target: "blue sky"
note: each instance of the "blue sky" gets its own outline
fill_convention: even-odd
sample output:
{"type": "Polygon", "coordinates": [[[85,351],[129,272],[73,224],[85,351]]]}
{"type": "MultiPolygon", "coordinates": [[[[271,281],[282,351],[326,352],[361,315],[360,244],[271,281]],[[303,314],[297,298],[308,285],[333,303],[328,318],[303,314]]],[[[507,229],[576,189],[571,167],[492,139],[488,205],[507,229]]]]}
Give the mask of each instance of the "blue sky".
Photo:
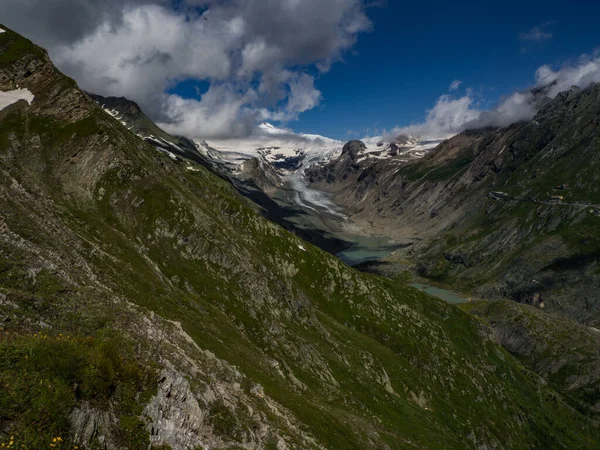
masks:
{"type": "Polygon", "coordinates": [[[248,136],[262,119],[300,132],[321,134],[343,140],[371,135],[420,123],[408,133],[450,135],[471,126],[504,126],[518,120],[527,120],[535,115],[535,99],[513,95],[534,84],[536,69],[549,64],[556,72],[543,71],[561,89],[568,89],[573,81],[584,87],[600,79],[600,55],[592,53],[600,46],[600,1],[491,1],[451,2],[436,0],[413,2],[388,1],[386,6],[362,9],[360,5],[384,2],[375,0],[105,0],[101,2],[73,0],[0,0],[1,21],[47,48],[55,64],[90,92],[127,97],[139,103],[147,114],[169,132],[199,139],[248,136]],[[448,88],[453,79],[462,81],[460,88],[450,93],[448,88]],[[586,62],[576,60],[585,53],[590,56],[586,62]],[[427,110],[434,112],[425,122],[427,110]]]}
{"type": "Polygon", "coordinates": [[[354,54],[347,54],[344,61],[333,66],[332,70],[318,79],[317,87],[323,94],[323,102],[319,107],[301,114],[298,121],[288,124],[296,131],[322,134],[341,139],[376,134],[373,130],[389,129],[422,121],[426,110],[431,109],[439,96],[447,92],[450,83],[457,78],[463,82],[456,95],[461,95],[468,86],[482,96],[482,101],[496,102],[498,98],[534,84],[534,71],[543,64],[561,65],[584,53],[592,53],[600,44],[600,2],[532,1],[510,2],[465,2],[450,5],[445,1],[412,2],[409,7],[390,0],[386,7],[370,9],[368,14],[374,25],[374,31],[360,35],[354,54]],[[539,42],[525,42],[518,37],[534,27],[551,22],[545,29],[552,37],[539,42]]]}

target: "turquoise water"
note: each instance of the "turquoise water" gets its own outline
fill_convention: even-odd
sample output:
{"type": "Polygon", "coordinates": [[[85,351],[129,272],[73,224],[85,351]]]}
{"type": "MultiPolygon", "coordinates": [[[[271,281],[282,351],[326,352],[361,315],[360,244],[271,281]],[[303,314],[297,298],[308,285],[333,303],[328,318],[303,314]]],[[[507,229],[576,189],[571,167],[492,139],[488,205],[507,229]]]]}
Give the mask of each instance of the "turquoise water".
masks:
{"type": "MultiPolygon", "coordinates": [[[[352,247],[336,255],[338,257],[347,264],[352,266],[369,261],[377,261],[387,257],[393,252],[398,249],[405,246],[396,244],[388,237],[382,236],[357,236],[344,236],[344,239],[353,242],[352,247]]],[[[441,288],[421,283],[413,283],[409,285],[421,291],[438,298],[448,303],[455,304],[466,303],[467,299],[455,292],[441,288]]]]}
{"type": "Polygon", "coordinates": [[[417,288],[417,289],[430,295],[442,299],[448,303],[457,304],[462,303],[466,303],[468,299],[466,299],[459,294],[455,292],[433,286],[428,285],[420,283],[411,283],[410,286],[417,288]]]}
{"type": "Polygon", "coordinates": [[[388,256],[394,251],[403,246],[392,243],[390,238],[383,236],[348,236],[344,235],[343,237],[345,240],[353,242],[352,246],[346,250],[335,255],[347,264],[351,266],[368,261],[376,261],[384,258],[388,256]]]}

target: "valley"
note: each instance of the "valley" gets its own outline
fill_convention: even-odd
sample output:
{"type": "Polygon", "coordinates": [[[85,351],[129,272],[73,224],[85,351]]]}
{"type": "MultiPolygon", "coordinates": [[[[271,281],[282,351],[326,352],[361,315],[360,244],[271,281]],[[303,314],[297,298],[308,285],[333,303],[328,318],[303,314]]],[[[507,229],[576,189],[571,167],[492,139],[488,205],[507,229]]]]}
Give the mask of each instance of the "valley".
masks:
{"type": "Polygon", "coordinates": [[[264,122],[242,139],[190,139],[165,132],[128,98],[91,95],[56,68],[45,50],[5,25],[0,27],[0,89],[10,101],[0,109],[0,446],[11,448],[79,448],[88,450],[305,449],[597,449],[600,445],[600,321],[599,220],[600,85],[566,91],[545,103],[535,118],[505,127],[468,129],[446,140],[401,135],[343,142],[316,135],[294,133],[264,122]]]}
{"type": "MultiPolygon", "coordinates": [[[[385,269],[374,272],[384,275],[411,277],[462,292],[475,299],[509,299],[530,304],[543,300],[544,308],[593,326],[598,324],[600,305],[592,293],[599,280],[594,272],[598,259],[586,249],[597,244],[594,231],[600,216],[593,185],[596,175],[589,172],[595,160],[592,152],[588,159],[585,147],[580,151],[582,164],[590,163],[588,180],[579,171],[554,175],[563,155],[584,144],[573,141],[556,153],[572,123],[559,118],[565,108],[576,108],[583,121],[597,113],[593,99],[598,95],[598,86],[583,91],[573,90],[548,103],[533,121],[514,125],[508,128],[467,131],[446,141],[418,140],[401,136],[387,142],[380,139],[344,143],[316,135],[297,135],[264,123],[257,130],[257,135],[242,142],[197,142],[194,158],[203,157],[204,164],[228,180],[244,195],[257,204],[262,215],[321,248],[341,258],[346,264],[359,266],[381,260],[385,269]],[[529,258],[536,258],[538,266],[525,268],[529,258]],[[482,263],[487,268],[485,272],[477,272],[482,263]],[[546,264],[539,267],[540,255],[546,264]],[[529,251],[531,256],[518,256],[529,251]]],[[[184,160],[190,157],[184,153],[178,153],[184,160]]]]}

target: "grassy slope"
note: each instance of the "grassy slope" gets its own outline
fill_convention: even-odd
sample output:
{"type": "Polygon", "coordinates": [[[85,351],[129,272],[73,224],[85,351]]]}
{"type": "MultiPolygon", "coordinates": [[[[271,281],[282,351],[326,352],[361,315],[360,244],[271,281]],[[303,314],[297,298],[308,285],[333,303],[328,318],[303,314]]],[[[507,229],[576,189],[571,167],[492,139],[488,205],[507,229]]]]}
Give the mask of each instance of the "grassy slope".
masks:
{"type": "MultiPolygon", "coordinates": [[[[58,435],[69,440],[68,409],[89,399],[101,407],[108,399],[127,420],[119,421],[119,437],[129,448],[145,448],[129,397],[140,399],[154,388],[141,349],[122,352],[128,370],[119,370],[108,392],[95,385],[93,374],[100,362],[110,369],[122,358],[104,350],[131,338],[135,330],[128,327],[126,301],[179,323],[198,345],[238,368],[252,383],[260,383],[268,395],[293,413],[304,431],[328,448],[463,448],[502,443],[508,448],[596,447],[597,435],[587,419],[570,409],[553,390],[538,385],[538,379],[489,338],[477,320],[456,309],[414,291],[351,270],[326,253],[305,244],[307,251],[301,250],[299,239],[257,216],[231,187],[200,167],[193,174],[144,144],[54,72],[52,82],[35,76],[18,81],[37,95],[31,108],[19,103],[0,113],[0,175],[2,222],[0,292],[7,298],[2,307],[12,319],[3,326],[12,338],[1,342],[0,365],[5,386],[19,378],[19,389],[1,391],[0,402],[4,405],[1,432],[24,439],[31,434],[44,441],[58,435]],[[73,343],[58,341],[57,370],[47,368],[53,364],[36,355],[32,364],[23,361],[23,354],[41,355],[36,334],[45,326],[51,336],[74,335],[73,343]],[[15,409],[24,387],[36,385],[39,379],[50,383],[38,404],[15,409]],[[58,418],[26,420],[41,407],[61,412],[58,418]],[[77,115],[57,107],[65,96],[79,103],[77,115]],[[52,388],[66,391],[75,384],[93,387],[51,397],[52,388]],[[88,335],[99,345],[86,344],[88,335]]],[[[38,50],[10,31],[0,36],[1,65],[42,57],[38,50]]],[[[214,408],[212,418],[215,432],[235,439],[236,429],[250,426],[235,408],[228,420],[216,420],[228,415],[214,408]]],[[[271,420],[291,445],[303,446],[287,425],[271,420]]]]}
{"type": "Polygon", "coordinates": [[[462,309],[484,319],[490,324],[505,347],[525,364],[546,379],[553,388],[566,394],[569,401],[575,407],[585,413],[597,417],[600,413],[598,409],[600,405],[600,333],[596,330],[559,317],[552,317],[535,308],[507,301],[477,302],[461,305],[462,309]]]}
{"type": "Polygon", "coordinates": [[[564,93],[548,104],[532,122],[514,125],[507,129],[469,132],[452,139],[422,160],[405,167],[396,177],[408,180],[409,186],[402,195],[409,197],[411,192],[419,192],[411,200],[417,206],[428,201],[437,208],[435,217],[460,214],[432,239],[420,245],[415,258],[427,266],[423,273],[436,281],[487,296],[502,295],[525,302],[533,292],[542,292],[548,308],[589,324],[597,324],[600,316],[600,307],[594,299],[598,283],[598,256],[600,252],[600,221],[593,205],[600,203],[598,153],[600,146],[597,123],[600,88],[596,85],[584,91],[564,93]],[[502,191],[514,200],[493,200],[485,196],[492,191],[502,191]],[[563,202],[550,203],[550,195],[564,196],[563,202]],[[460,255],[460,262],[448,260],[444,255],[460,255]],[[441,192],[439,198],[428,198],[429,192],[441,192]],[[567,190],[554,189],[566,183],[567,190]],[[540,281],[542,285],[530,283],[534,279],[540,281]]]}

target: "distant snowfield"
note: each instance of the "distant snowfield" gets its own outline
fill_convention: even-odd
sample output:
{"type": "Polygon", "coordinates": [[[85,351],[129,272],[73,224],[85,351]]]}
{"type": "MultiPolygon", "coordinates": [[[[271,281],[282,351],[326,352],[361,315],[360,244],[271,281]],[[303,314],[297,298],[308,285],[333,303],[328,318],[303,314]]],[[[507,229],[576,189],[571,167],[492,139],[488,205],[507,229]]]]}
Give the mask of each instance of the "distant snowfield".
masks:
{"type": "Polygon", "coordinates": [[[2,92],[0,90],[0,110],[2,110],[8,106],[13,104],[20,100],[26,100],[30,104],[34,100],[34,96],[29,90],[25,89],[17,89],[17,90],[2,92]]]}
{"type": "Polygon", "coordinates": [[[209,146],[220,152],[221,156],[235,164],[240,164],[246,160],[256,157],[263,158],[271,163],[304,154],[311,160],[320,159],[325,155],[329,156],[333,153],[340,153],[344,143],[340,141],[317,135],[293,133],[273,126],[267,123],[263,123],[259,126],[254,134],[242,139],[231,139],[211,140],[207,142],[209,146]]]}
{"type": "MultiPolygon", "coordinates": [[[[324,163],[336,158],[341,154],[344,142],[318,135],[299,133],[299,134],[279,128],[267,123],[262,123],[251,136],[241,139],[209,140],[207,144],[219,152],[220,158],[234,165],[238,165],[249,159],[255,157],[263,159],[270,163],[282,162],[290,158],[299,158],[303,160],[301,165],[303,169],[315,164],[324,163]]],[[[396,154],[407,154],[415,158],[421,158],[430,150],[440,144],[442,140],[431,140],[413,137],[406,137],[404,143],[397,147],[396,152],[390,154],[390,142],[386,142],[382,137],[370,137],[362,140],[367,147],[360,155],[359,162],[368,159],[387,159],[396,154]]],[[[202,142],[196,143],[202,147],[202,142]]]]}
{"type": "MultiPolygon", "coordinates": [[[[344,220],[345,216],[340,208],[334,204],[328,195],[311,187],[305,176],[305,170],[311,166],[325,164],[339,157],[346,142],[344,142],[318,135],[298,133],[276,127],[268,123],[260,124],[253,134],[245,138],[212,140],[196,143],[201,153],[235,170],[245,161],[255,158],[265,161],[274,167],[286,187],[295,193],[294,202],[301,207],[316,211],[326,211],[344,220]]],[[[421,158],[442,141],[410,137],[404,137],[401,144],[393,144],[380,137],[363,138],[366,148],[359,153],[357,162],[370,160],[374,162],[381,159],[389,159],[396,155],[403,155],[409,158],[421,158]]]]}
{"type": "Polygon", "coordinates": [[[6,32],[7,31],[1,28],[0,29],[0,34],[1,34],[6,32]]]}

